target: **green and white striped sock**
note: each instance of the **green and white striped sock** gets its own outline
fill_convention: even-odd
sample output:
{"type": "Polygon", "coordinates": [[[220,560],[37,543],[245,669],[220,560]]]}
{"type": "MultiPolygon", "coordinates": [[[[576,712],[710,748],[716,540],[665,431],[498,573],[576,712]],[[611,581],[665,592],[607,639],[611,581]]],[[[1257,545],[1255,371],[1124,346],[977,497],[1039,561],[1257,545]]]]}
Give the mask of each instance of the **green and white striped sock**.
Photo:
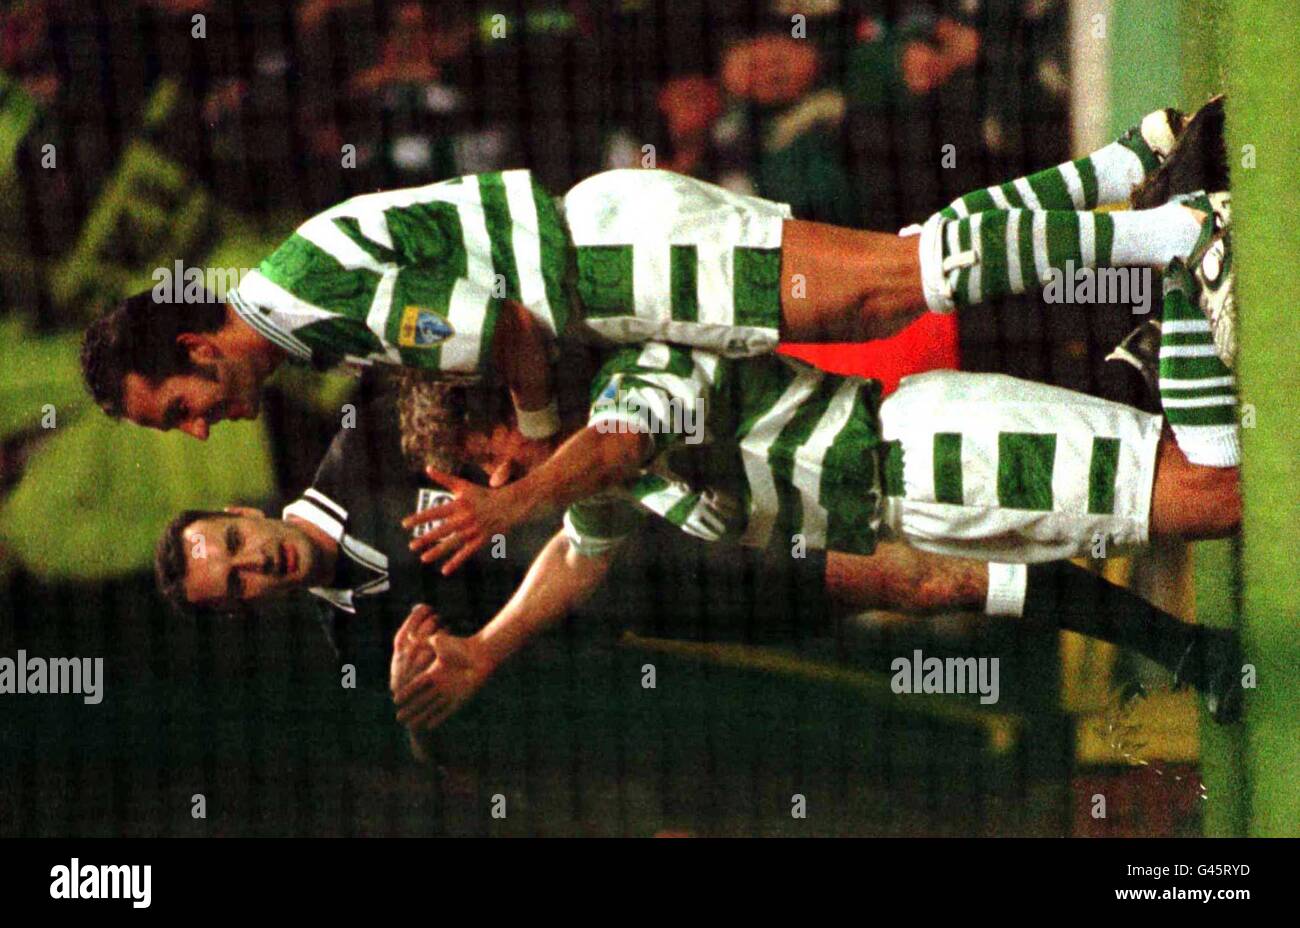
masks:
{"type": "Polygon", "coordinates": [[[1234,374],[1217,355],[1210,324],[1194,300],[1196,290],[1192,278],[1181,261],[1176,261],[1166,270],[1159,356],[1159,391],[1165,415],[1173,430],[1179,446],[1190,462],[1206,466],[1231,467],[1240,464],[1240,441],[1236,410],[1236,383],[1234,374]]]}
{"type": "Polygon", "coordinates": [[[1125,202],[1134,188],[1155,170],[1172,149],[1175,139],[1173,125],[1183,118],[1175,110],[1160,110],[1150,114],[1116,141],[1089,155],[998,185],[976,190],[959,198],[939,212],[944,218],[957,219],[985,211],[1015,209],[1044,210],[1091,210],[1100,205],[1125,202]]]}
{"type": "Polygon", "coordinates": [[[1173,258],[1186,256],[1198,241],[1201,225],[1190,211],[1175,203],[1150,210],[1101,212],[995,210],[947,221],[933,216],[922,231],[920,247],[921,273],[930,309],[941,312],[1023,292],[1049,282],[1057,271],[1070,283],[1073,274],[1084,268],[1143,266],[1162,268],[1173,258]]]}

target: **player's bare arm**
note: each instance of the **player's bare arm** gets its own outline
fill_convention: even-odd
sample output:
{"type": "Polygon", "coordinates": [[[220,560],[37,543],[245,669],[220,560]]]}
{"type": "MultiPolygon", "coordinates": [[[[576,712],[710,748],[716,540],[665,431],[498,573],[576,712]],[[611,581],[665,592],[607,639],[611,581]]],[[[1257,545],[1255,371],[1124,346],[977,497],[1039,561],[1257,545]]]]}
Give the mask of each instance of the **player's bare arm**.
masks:
{"type": "Polygon", "coordinates": [[[452,501],[412,515],[402,522],[407,529],[428,522],[441,523],[411,542],[411,550],[422,552],[421,561],[429,564],[450,556],[441,571],[448,576],[497,534],[504,534],[524,519],[541,517],[623,482],[643,463],[651,448],[650,438],[645,433],[608,431],[590,425],[573,435],[547,461],[516,482],[496,489],[486,488],[431,468],[426,473],[456,496],[452,501]]]}
{"type": "Polygon", "coordinates": [[[506,301],[498,319],[492,358],[511,395],[521,432],[525,438],[534,441],[545,441],[554,435],[559,426],[549,360],[549,337],[533,315],[522,305],[515,301],[506,301]]]}
{"type": "Polygon", "coordinates": [[[470,637],[459,637],[440,631],[427,638],[428,650],[423,652],[424,666],[393,691],[398,721],[414,733],[436,728],[482,688],[499,666],[540,632],[547,630],[592,593],[606,577],[613,555],[588,556],[577,553],[562,532],[555,535],[534,561],[518,591],[484,628],[470,637]]]}

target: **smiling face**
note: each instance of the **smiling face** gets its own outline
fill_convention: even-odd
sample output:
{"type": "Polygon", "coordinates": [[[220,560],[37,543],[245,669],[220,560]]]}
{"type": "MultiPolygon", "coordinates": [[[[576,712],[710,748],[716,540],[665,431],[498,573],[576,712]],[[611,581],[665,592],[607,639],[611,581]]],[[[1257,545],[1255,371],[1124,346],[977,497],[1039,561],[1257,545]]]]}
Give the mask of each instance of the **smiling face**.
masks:
{"type": "Polygon", "coordinates": [[[268,518],[253,510],[241,510],[235,514],[197,519],[181,532],[186,564],[184,583],[185,598],[194,605],[224,609],[240,602],[251,602],[322,583],[326,560],[315,542],[303,529],[293,522],[268,518]]]}

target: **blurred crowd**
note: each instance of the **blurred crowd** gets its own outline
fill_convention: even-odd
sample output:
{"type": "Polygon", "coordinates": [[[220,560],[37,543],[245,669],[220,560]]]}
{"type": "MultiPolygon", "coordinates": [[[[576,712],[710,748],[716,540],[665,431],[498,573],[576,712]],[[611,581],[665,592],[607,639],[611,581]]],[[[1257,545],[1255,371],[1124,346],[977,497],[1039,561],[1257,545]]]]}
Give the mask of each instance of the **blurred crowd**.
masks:
{"type": "MultiPolygon", "coordinates": [[[[1050,0],[674,0],[540,0],[485,2],[397,0],[117,0],[110,4],[63,0],[18,0],[0,14],[0,73],[42,113],[43,137],[68,140],[78,167],[61,203],[43,201],[41,214],[55,218],[43,245],[56,249],[76,220],[163,76],[175,79],[181,89],[164,144],[228,205],[255,215],[286,207],[304,215],[359,190],[424,183],[459,174],[527,163],[556,189],[604,167],[654,165],[792,203],[797,216],[855,225],[893,227],[996,174],[1061,152],[1065,136],[1064,4],[1050,0]],[[936,153],[953,144],[960,178],[945,176],[936,153]]],[[[30,169],[39,153],[18,154],[30,169]]]]}

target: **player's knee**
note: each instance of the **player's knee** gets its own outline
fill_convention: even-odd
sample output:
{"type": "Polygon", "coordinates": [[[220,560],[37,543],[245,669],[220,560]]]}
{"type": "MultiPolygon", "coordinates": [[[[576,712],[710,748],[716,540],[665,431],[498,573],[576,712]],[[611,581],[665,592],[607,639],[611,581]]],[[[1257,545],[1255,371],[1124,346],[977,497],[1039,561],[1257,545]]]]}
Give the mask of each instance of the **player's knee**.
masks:
{"type": "Polygon", "coordinates": [[[913,306],[891,296],[878,297],[873,295],[859,300],[856,316],[853,321],[852,340],[861,341],[868,341],[890,337],[902,330],[920,315],[913,306]]]}
{"type": "Polygon", "coordinates": [[[1223,535],[1235,534],[1240,530],[1242,517],[1242,502],[1238,468],[1211,468],[1216,472],[1213,478],[1214,486],[1213,496],[1219,523],[1217,527],[1218,532],[1223,535]]]}
{"type": "Polygon", "coordinates": [[[1205,537],[1225,537],[1236,533],[1240,530],[1242,514],[1242,503],[1238,468],[1198,467],[1193,468],[1193,478],[1196,483],[1195,491],[1202,504],[1199,508],[1202,523],[1199,534],[1205,537]]]}

